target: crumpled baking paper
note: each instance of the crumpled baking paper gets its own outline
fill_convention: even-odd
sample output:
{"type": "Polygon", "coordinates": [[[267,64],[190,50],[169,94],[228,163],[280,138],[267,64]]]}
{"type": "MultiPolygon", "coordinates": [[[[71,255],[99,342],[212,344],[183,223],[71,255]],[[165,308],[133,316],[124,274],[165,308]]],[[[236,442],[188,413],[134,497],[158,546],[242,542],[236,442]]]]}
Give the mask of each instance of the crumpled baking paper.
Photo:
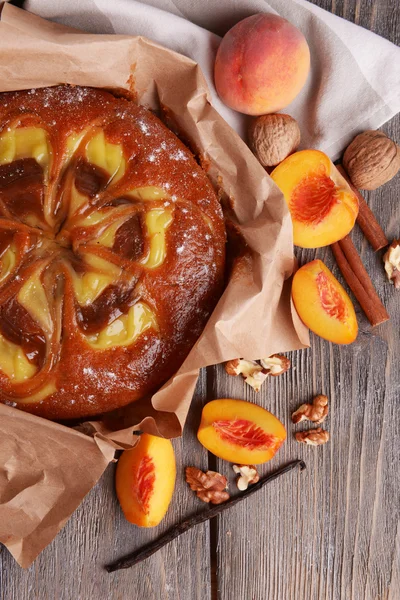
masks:
{"type": "Polygon", "coordinates": [[[0,404],[0,538],[21,566],[28,567],[40,552],[54,537],[87,493],[95,484],[114,455],[115,449],[133,445],[132,429],[139,427],[151,433],[171,437],[179,436],[188,411],[200,368],[242,356],[253,359],[303,347],[308,344],[308,333],[292,309],[287,281],[293,270],[292,224],[282,195],[245,144],[212,107],[206,82],[197,64],[191,60],[142,37],[87,34],[49,22],[7,4],[2,9],[0,24],[0,91],[27,89],[65,83],[106,88],[134,89],[140,103],[152,109],[162,109],[209,165],[208,175],[221,188],[229,205],[230,217],[248,244],[248,253],[237,261],[225,290],[203,333],[178,372],[150,399],[137,402],[98,421],[83,424],[77,429],[66,427],[0,404]]]}

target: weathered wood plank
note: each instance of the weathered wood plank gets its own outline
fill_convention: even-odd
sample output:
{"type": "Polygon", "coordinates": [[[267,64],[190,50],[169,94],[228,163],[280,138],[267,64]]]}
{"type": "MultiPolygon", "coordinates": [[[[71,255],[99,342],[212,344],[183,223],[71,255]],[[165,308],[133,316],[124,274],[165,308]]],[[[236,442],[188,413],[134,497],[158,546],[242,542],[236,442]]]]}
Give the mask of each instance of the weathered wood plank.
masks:
{"type": "MultiPolygon", "coordinates": [[[[247,505],[222,516],[218,525],[218,581],[221,600],[230,598],[234,589],[242,600],[321,599],[385,599],[399,587],[398,573],[394,572],[400,558],[399,549],[395,547],[399,516],[398,490],[400,485],[398,433],[400,424],[397,403],[400,386],[400,377],[396,364],[400,346],[398,336],[399,327],[398,300],[392,287],[384,293],[380,284],[380,292],[392,296],[386,303],[394,316],[391,324],[384,325],[372,333],[361,314],[362,330],[358,341],[350,347],[340,349],[314,337],[311,350],[292,354],[293,370],[281,378],[270,382],[259,396],[244,387],[243,382],[233,378],[226,383],[222,375],[216,379],[215,396],[246,397],[268,408],[284,422],[288,430],[288,443],[272,462],[261,469],[263,473],[283,462],[299,457],[305,460],[308,467],[307,472],[280,481],[248,500],[247,505]],[[300,446],[293,438],[294,426],[290,424],[290,415],[293,409],[317,393],[326,393],[330,399],[330,415],[326,425],[331,434],[331,442],[320,449],[300,446]]],[[[217,467],[225,474],[230,473],[227,464],[220,460],[217,467]]],[[[328,266],[333,266],[332,257],[325,257],[328,266]]]]}
{"type": "Polygon", "coordinates": [[[6,600],[127,600],[145,599],[150,600],[207,600],[211,598],[210,551],[208,524],[204,524],[189,532],[143,563],[132,569],[109,574],[103,568],[104,564],[150,541],[169,527],[199,508],[198,500],[188,488],[183,476],[183,465],[191,464],[207,469],[207,454],[195,440],[195,431],[198,425],[203,399],[205,395],[206,378],[203,372],[198,385],[193,405],[183,438],[174,440],[178,470],[174,500],[163,523],[156,529],[145,530],[130,524],[124,519],[114,492],[114,466],[110,466],[97,486],[93,489],[56,539],[43,552],[31,568],[25,571],[19,568],[5,549],[0,552],[0,599],[6,600]]]}

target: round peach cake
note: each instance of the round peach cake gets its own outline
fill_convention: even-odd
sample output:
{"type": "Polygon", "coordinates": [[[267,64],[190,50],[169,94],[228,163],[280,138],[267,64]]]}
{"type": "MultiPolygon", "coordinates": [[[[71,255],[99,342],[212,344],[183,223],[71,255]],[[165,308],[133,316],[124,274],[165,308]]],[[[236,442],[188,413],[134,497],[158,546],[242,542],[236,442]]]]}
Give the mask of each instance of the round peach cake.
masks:
{"type": "Polygon", "coordinates": [[[188,150],[150,111],[100,89],[63,86],[0,94],[0,401],[47,418],[66,419],[95,415],[127,404],[152,392],[176,372],[200,334],[222,291],[225,250],[225,228],[220,204],[207,177],[188,150]]]}

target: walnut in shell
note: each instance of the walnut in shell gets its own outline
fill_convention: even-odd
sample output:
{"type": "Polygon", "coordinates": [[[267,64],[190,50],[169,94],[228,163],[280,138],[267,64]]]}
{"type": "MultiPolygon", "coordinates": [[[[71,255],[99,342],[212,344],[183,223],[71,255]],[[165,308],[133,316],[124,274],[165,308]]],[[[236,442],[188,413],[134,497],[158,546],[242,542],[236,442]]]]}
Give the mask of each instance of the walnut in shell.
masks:
{"type": "Polygon", "coordinates": [[[394,141],[389,138],[381,131],[365,131],[355,137],[345,151],[343,159],[343,165],[353,184],[356,188],[368,190],[374,190],[392,179],[400,169],[400,148],[394,141]]]}
{"type": "Polygon", "coordinates": [[[255,155],[264,167],[272,167],[277,165],[290,154],[297,149],[300,142],[300,130],[296,120],[286,114],[267,114],[259,117],[253,120],[249,128],[249,145],[255,155]]]}

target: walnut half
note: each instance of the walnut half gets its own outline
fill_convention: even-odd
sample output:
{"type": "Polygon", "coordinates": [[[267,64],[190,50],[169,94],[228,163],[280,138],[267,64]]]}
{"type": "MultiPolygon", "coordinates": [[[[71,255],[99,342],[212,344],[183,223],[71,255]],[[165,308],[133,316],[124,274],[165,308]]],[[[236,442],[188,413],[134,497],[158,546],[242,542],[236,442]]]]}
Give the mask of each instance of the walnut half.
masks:
{"type": "Polygon", "coordinates": [[[260,391],[262,383],[266,380],[268,376],[276,376],[280,375],[289,369],[291,364],[289,359],[283,355],[275,354],[270,357],[259,360],[261,364],[257,363],[259,362],[239,358],[231,360],[225,363],[225,370],[230,375],[236,376],[240,374],[245,380],[256,392],[260,391]]]}
{"type": "Polygon", "coordinates": [[[234,471],[238,476],[236,482],[237,486],[240,491],[243,491],[247,489],[249,485],[253,484],[258,482],[260,478],[257,470],[254,465],[236,465],[236,464],[232,466],[234,471]]]}
{"type": "Polygon", "coordinates": [[[225,363],[225,370],[230,375],[236,376],[240,374],[251,387],[256,391],[260,391],[262,383],[264,382],[268,375],[263,372],[263,367],[255,361],[253,361],[242,359],[234,359],[225,363]]]}
{"type": "Polygon", "coordinates": [[[327,396],[323,395],[317,395],[313,400],[312,404],[302,404],[292,415],[292,422],[296,424],[306,420],[307,421],[311,421],[317,424],[321,424],[326,418],[328,414],[328,400],[327,396]]]}
{"type": "Polygon", "coordinates": [[[210,471],[204,472],[195,467],[188,467],[185,469],[186,481],[194,492],[195,491],[200,500],[207,503],[220,504],[229,499],[229,494],[226,490],[227,486],[227,478],[219,473],[218,472],[210,471]]]}
{"type": "Polygon", "coordinates": [[[400,289],[400,239],[393,241],[390,245],[386,253],[384,254],[383,258],[385,270],[387,274],[388,279],[393,283],[396,289],[400,289]]]}
{"type": "Polygon", "coordinates": [[[329,433],[321,428],[317,428],[309,431],[297,432],[295,435],[296,440],[301,443],[304,443],[309,445],[316,446],[323,445],[329,441],[329,433]]]}
{"type": "Polygon", "coordinates": [[[263,367],[265,373],[272,376],[278,376],[282,374],[288,370],[291,365],[291,361],[286,357],[279,354],[275,354],[267,358],[260,359],[261,366],[263,367]]]}

